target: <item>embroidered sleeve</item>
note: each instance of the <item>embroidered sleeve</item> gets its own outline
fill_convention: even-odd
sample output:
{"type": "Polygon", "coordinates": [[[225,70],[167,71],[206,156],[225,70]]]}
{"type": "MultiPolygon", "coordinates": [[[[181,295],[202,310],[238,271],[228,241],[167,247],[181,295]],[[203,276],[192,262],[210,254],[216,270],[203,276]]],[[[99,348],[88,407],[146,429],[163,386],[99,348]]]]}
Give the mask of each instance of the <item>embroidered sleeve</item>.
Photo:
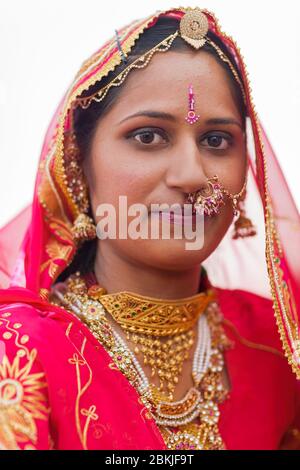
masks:
{"type": "Polygon", "coordinates": [[[37,349],[29,348],[30,338],[23,329],[22,324],[15,322],[9,312],[0,312],[0,450],[14,450],[51,449],[53,445],[49,431],[49,408],[46,377],[38,357],[37,349]]]}

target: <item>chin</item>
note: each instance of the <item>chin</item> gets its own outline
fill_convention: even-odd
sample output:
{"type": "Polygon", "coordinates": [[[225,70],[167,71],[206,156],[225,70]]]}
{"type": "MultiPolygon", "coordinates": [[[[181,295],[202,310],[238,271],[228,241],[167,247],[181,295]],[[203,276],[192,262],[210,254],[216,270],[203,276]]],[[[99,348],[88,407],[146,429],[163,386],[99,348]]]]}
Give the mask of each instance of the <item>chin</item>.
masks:
{"type": "Polygon", "coordinates": [[[164,269],[175,270],[188,269],[198,264],[200,264],[208,257],[211,252],[210,247],[205,244],[199,249],[186,250],[186,243],[191,243],[193,247],[195,243],[191,240],[183,239],[181,240],[171,239],[169,240],[153,240],[142,246],[137,245],[134,253],[133,254],[136,261],[158,269],[164,269]],[[137,253],[141,254],[137,259],[137,253]]]}

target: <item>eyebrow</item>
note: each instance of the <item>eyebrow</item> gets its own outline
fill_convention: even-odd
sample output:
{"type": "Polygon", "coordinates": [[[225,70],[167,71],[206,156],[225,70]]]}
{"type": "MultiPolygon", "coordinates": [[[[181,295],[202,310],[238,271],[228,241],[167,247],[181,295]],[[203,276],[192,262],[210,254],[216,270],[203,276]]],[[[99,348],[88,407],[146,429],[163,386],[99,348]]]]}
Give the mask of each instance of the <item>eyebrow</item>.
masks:
{"type": "MultiPolygon", "coordinates": [[[[161,111],[143,110],[145,111],[140,111],[129,116],[120,121],[118,124],[120,124],[130,119],[137,117],[147,117],[168,120],[172,122],[176,122],[175,116],[169,113],[161,111]]],[[[225,117],[220,117],[216,118],[211,118],[205,121],[205,124],[210,125],[216,125],[220,124],[227,125],[232,125],[232,124],[236,125],[243,130],[242,126],[240,122],[233,118],[225,117]]]]}

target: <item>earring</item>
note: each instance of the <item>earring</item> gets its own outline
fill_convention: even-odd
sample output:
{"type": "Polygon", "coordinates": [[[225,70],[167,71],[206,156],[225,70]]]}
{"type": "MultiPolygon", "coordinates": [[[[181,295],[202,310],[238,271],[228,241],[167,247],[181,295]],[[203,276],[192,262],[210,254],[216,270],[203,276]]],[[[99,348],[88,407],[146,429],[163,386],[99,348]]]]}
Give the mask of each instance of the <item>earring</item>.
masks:
{"type": "Polygon", "coordinates": [[[87,215],[89,209],[88,190],[87,185],[82,168],[80,164],[80,151],[78,147],[76,136],[74,131],[72,130],[65,133],[64,155],[64,159],[68,189],[73,200],[78,208],[80,213],[73,222],[73,226],[71,230],[75,242],[79,245],[85,241],[96,238],[96,227],[92,218],[87,215]]]}
{"type": "Polygon", "coordinates": [[[85,241],[90,240],[96,238],[96,227],[92,218],[87,215],[88,214],[81,213],[75,220],[73,224],[71,231],[73,235],[73,237],[77,244],[81,244],[85,241]]]}
{"type": "Polygon", "coordinates": [[[234,215],[238,215],[238,217],[234,224],[234,229],[232,239],[245,238],[251,236],[256,236],[257,232],[251,220],[246,215],[245,208],[244,199],[239,201],[235,204],[234,211],[234,215]]]}
{"type": "Polygon", "coordinates": [[[233,208],[233,215],[238,217],[234,224],[234,230],[232,238],[234,239],[243,238],[256,235],[256,230],[251,220],[246,217],[244,202],[246,195],[246,188],[247,180],[246,180],[240,193],[234,195],[230,194],[226,189],[225,191],[226,195],[231,199],[233,208]]]}

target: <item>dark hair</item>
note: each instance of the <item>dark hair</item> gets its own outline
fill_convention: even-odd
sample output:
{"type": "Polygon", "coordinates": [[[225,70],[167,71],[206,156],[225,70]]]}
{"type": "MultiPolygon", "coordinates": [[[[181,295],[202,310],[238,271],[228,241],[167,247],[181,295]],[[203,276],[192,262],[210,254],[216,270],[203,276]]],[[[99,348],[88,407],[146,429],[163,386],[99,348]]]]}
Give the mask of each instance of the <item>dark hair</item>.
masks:
{"type": "MultiPolygon", "coordinates": [[[[82,109],[79,105],[74,111],[74,128],[81,157],[86,158],[89,154],[94,133],[97,127],[98,120],[103,117],[117,99],[122,90],[122,85],[120,86],[111,88],[104,99],[99,103],[93,100],[87,109],[82,109]]],[[[127,63],[123,62],[105,77],[80,95],[83,97],[91,95],[111,81],[114,78],[131,63],[178,29],[178,20],[174,18],[160,17],[153,27],[146,29],[137,41],[130,52],[127,56],[127,63]]],[[[96,251],[97,240],[92,240],[85,243],[77,252],[70,266],[59,276],[58,280],[63,280],[75,271],[79,270],[83,273],[87,272],[93,269],[96,251]]],[[[221,59],[214,48],[209,43],[205,43],[200,50],[210,53],[227,72],[232,92],[242,119],[243,127],[245,130],[247,111],[241,89],[234,77],[228,64],[221,59]]],[[[229,58],[243,84],[243,79],[236,65],[234,57],[221,40],[213,32],[208,31],[207,35],[225,54],[229,58]]],[[[170,50],[183,51],[189,50],[190,46],[178,35],[172,43],[170,50]]]]}

